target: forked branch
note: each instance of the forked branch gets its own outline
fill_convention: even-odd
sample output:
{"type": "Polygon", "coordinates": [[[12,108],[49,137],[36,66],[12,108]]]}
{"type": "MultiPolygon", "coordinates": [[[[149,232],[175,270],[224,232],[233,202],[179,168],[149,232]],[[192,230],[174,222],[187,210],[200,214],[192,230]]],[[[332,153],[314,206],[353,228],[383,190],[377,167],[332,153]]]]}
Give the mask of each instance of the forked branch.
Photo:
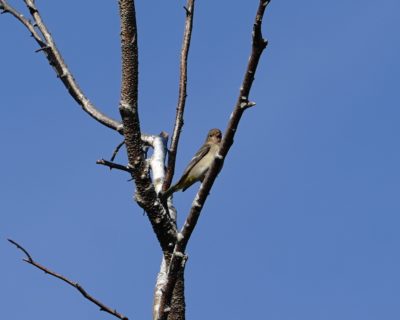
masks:
{"type": "Polygon", "coordinates": [[[21,13],[11,6],[10,6],[6,0],[0,0],[0,9],[5,13],[9,13],[24,25],[29,31],[40,47],[36,52],[40,51],[44,53],[49,63],[53,68],[59,78],[75,101],[81,106],[83,110],[96,120],[102,124],[121,133],[124,131],[121,123],[107,116],[98,110],[89,100],[84,94],[77,83],[65,62],[43,20],[33,0],[23,0],[29,10],[30,14],[34,20],[35,24],[25,17],[21,13]]]}
{"type": "Polygon", "coordinates": [[[179,252],[184,252],[184,251],[196,224],[199,216],[215,180],[222,167],[224,159],[233,143],[234,136],[237,131],[238,125],[242,115],[246,109],[255,105],[255,103],[248,100],[249,95],[257,68],[259,60],[268,43],[267,40],[263,39],[261,29],[263,16],[266,8],[271,0],[260,0],[253,28],[253,35],[252,50],[237,101],[222,140],[220,150],[205,178],[196,196],[186,221],[181,230],[175,250],[179,252]]]}
{"type": "Polygon", "coordinates": [[[239,94],[237,102],[232,113],[222,140],[220,151],[208,172],[196,196],[184,225],[178,235],[169,267],[167,279],[161,300],[159,310],[158,320],[165,320],[168,316],[168,312],[174,287],[176,282],[177,274],[184,264],[186,247],[199,218],[202,209],[215,180],[223,165],[224,160],[229,150],[232,145],[234,136],[237,130],[240,119],[246,109],[255,105],[255,103],[248,100],[249,95],[257,68],[259,60],[268,43],[263,37],[261,29],[265,9],[271,0],[260,0],[255,19],[252,38],[252,49],[250,57],[239,94]]]}
{"type": "Polygon", "coordinates": [[[245,110],[256,104],[248,99],[254,79],[259,61],[262,54],[268,43],[262,36],[261,28],[265,10],[271,0],[260,0],[255,19],[253,28],[252,45],[252,50],[237,101],[222,139],[220,151],[206,176],[194,201],[186,222],[181,231],[184,246],[180,247],[184,249],[197,221],[199,215],[214,182],[223,165],[223,162],[233,143],[234,135],[236,134],[239,122],[245,110]]]}
{"type": "Polygon", "coordinates": [[[100,308],[100,310],[108,313],[122,320],[128,320],[128,318],[114,309],[110,308],[88,293],[81,285],[76,282],[72,281],[64,276],[51,270],[46,267],[35,261],[26,249],[16,242],[10,239],[7,240],[14,245],[26,255],[26,258],[22,260],[33,266],[56,278],[60,279],[80,292],[82,296],[96,305],[100,308]]]}

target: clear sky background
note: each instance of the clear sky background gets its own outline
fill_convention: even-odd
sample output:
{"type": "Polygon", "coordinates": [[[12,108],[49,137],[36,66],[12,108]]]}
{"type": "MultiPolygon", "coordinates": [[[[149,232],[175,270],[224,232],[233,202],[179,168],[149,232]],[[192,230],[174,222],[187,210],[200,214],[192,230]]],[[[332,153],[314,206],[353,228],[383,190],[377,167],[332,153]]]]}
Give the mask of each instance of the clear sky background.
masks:
{"type": "MultiPolygon", "coordinates": [[[[242,119],[233,147],[216,182],[188,248],[189,259],[186,272],[187,318],[191,320],[209,319],[324,320],[400,320],[400,168],[400,86],[399,0],[305,1],[272,1],[266,13],[263,30],[270,43],[261,60],[251,95],[257,106],[247,111],[242,119]]],[[[0,118],[0,262],[0,318],[9,320],[30,319],[113,319],[83,298],[73,289],[22,262],[23,255],[5,240],[11,238],[23,244],[38,261],[78,282],[102,301],[133,319],[150,319],[153,290],[162,255],[144,212],[132,201],[134,187],[126,174],[95,165],[96,159],[109,157],[121,138],[118,134],[98,124],[81,111],[58,80],[26,30],[8,14],[0,16],[0,118]]],[[[213,126],[224,130],[237,97],[250,50],[251,30],[258,0],[236,1],[198,1],[190,57],[188,95],[184,128],[177,161],[178,176],[213,126]]],[[[120,75],[119,23],[117,1],[36,1],[68,65],[85,93],[104,112],[118,119],[120,75]]],[[[140,55],[140,114],[143,132],[157,134],[163,130],[172,132],[178,90],[179,58],[184,20],[183,1],[137,1],[140,55]]],[[[186,192],[176,194],[175,201],[182,223],[197,189],[197,185],[186,192]]],[[[117,160],[123,164],[127,159],[121,155],[117,160]]],[[[20,1],[12,1],[25,11],[20,1]]]]}

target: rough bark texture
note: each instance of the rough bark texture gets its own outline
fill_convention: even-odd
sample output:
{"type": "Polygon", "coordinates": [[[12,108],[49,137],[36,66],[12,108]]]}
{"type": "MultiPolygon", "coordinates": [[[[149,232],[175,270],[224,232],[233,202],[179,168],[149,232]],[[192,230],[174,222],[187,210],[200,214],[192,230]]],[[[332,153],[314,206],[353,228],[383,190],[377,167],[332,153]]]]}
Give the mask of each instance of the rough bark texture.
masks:
{"type": "MultiPolygon", "coordinates": [[[[175,286],[172,293],[171,301],[169,307],[168,312],[163,314],[164,319],[171,320],[185,320],[185,310],[186,306],[185,302],[184,285],[185,285],[184,280],[184,272],[185,268],[183,267],[177,272],[176,277],[176,281],[175,286]]],[[[168,267],[170,265],[172,255],[168,253],[164,257],[168,267]]],[[[160,313],[154,313],[154,319],[158,319],[160,313]]]]}
{"type": "Polygon", "coordinates": [[[122,64],[122,76],[121,91],[120,112],[124,128],[125,143],[129,162],[133,172],[132,176],[135,182],[137,189],[135,199],[138,203],[146,212],[152,225],[154,231],[164,252],[171,251],[175,242],[176,234],[176,229],[174,224],[169,217],[165,209],[158,198],[148,172],[148,167],[144,157],[139,118],[138,111],[138,54],[137,35],[136,16],[134,2],[130,0],[120,0],[121,38],[122,64]]]}
{"type": "Polygon", "coordinates": [[[185,318],[185,307],[186,309],[184,290],[184,269],[180,269],[178,273],[176,283],[174,288],[173,295],[171,301],[171,310],[169,314],[167,319],[170,320],[184,320],[185,318]]]}

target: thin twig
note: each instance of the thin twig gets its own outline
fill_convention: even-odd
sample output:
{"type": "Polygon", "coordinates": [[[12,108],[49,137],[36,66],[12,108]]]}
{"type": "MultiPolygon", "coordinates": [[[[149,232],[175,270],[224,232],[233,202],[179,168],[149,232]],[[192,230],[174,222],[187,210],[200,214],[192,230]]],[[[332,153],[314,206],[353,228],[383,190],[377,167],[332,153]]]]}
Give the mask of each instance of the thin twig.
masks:
{"type": "Polygon", "coordinates": [[[184,7],[186,14],[185,28],[181,52],[180,71],[179,92],[179,96],[176,111],[176,117],[168,158],[168,165],[165,182],[164,181],[163,190],[167,190],[172,181],[175,169],[176,157],[180,135],[184,122],[184,112],[187,93],[187,62],[191,39],[193,25],[194,9],[195,0],[188,0],[186,6],[184,7]]]}
{"type": "Polygon", "coordinates": [[[50,275],[63,281],[78,290],[85,298],[93,303],[98,306],[100,310],[108,313],[122,320],[128,320],[128,318],[114,309],[110,308],[89,294],[81,285],[76,282],[72,281],[64,276],[53,271],[42,265],[34,260],[27,250],[23,248],[20,244],[11,239],[7,240],[14,245],[26,255],[27,259],[22,260],[26,262],[50,275]]]}
{"type": "Polygon", "coordinates": [[[125,143],[125,140],[124,140],[119,144],[118,144],[113,153],[111,159],[110,157],[110,161],[114,161],[114,160],[121,148],[125,143]]]}
{"type": "Polygon", "coordinates": [[[33,262],[33,260],[31,256],[28,252],[27,250],[26,250],[16,242],[15,241],[11,239],[7,239],[8,241],[14,245],[19,249],[24,252],[24,253],[27,257],[29,262],[33,262]]]}
{"type": "Polygon", "coordinates": [[[28,29],[32,36],[41,48],[43,51],[48,46],[39,34],[35,29],[32,23],[19,12],[5,1],[6,0],[0,0],[0,9],[2,9],[4,14],[5,13],[9,13],[19,21],[28,29]]]}
{"type": "Polygon", "coordinates": [[[122,124],[99,111],[89,100],[84,94],[77,83],[62,57],[51,35],[42,19],[38,10],[33,0],[23,0],[28,8],[31,15],[35,21],[35,25],[40,32],[39,34],[32,23],[27,19],[18,11],[8,4],[6,0],[0,0],[0,8],[2,8],[4,13],[9,13],[24,25],[29,31],[40,47],[36,52],[40,51],[44,53],[50,65],[51,65],[66,88],[75,101],[81,106],[83,110],[96,120],[104,125],[121,133],[123,132],[123,128],[122,124]]]}
{"type": "Polygon", "coordinates": [[[108,161],[104,159],[101,159],[96,161],[96,164],[98,164],[106,166],[110,168],[110,170],[112,169],[116,169],[124,171],[132,174],[133,170],[133,169],[128,166],[126,166],[109,161],[108,161]]]}
{"type": "Polygon", "coordinates": [[[265,9],[271,0],[260,0],[253,28],[253,33],[252,50],[240,91],[238,99],[231,116],[226,130],[224,134],[219,153],[215,159],[206,176],[196,196],[184,225],[178,235],[169,267],[167,282],[163,290],[163,295],[160,303],[158,320],[163,320],[167,319],[170,302],[177,278],[177,274],[184,263],[186,246],[196,225],[202,209],[216,178],[222,167],[224,159],[233,143],[233,139],[243,112],[248,108],[256,104],[248,100],[249,95],[257,68],[260,57],[268,42],[263,39],[261,28],[265,9]]]}

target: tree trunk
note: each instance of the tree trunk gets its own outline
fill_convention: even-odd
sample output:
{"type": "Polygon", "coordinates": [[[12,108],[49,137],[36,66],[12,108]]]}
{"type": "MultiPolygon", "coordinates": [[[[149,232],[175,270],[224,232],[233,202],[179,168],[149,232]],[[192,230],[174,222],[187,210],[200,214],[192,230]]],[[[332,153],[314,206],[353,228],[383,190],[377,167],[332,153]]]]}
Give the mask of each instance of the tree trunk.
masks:
{"type": "Polygon", "coordinates": [[[185,307],[184,282],[184,268],[183,268],[179,271],[177,281],[174,289],[172,298],[171,303],[171,310],[169,314],[167,319],[170,320],[184,320],[185,318],[185,307]]]}
{"type": "MultiPolygon", "coordinates": [[[[184,280],[184,274],[185,268],[183,265],[178,272],[175,286],[172,295],[170,306],[170,310],[168,314],[167,320],[185,320],[185,309],[184,280]]],[[[167,279],[168,269],[171,259],[171,254],[166,254],[163,258],[161,264],[159,273],[157,279],[154,296],[153,307],[153,320],[157,320],[159,315],[159,311],[161,301],[161,297],[165,289],[167,279]]]]}

